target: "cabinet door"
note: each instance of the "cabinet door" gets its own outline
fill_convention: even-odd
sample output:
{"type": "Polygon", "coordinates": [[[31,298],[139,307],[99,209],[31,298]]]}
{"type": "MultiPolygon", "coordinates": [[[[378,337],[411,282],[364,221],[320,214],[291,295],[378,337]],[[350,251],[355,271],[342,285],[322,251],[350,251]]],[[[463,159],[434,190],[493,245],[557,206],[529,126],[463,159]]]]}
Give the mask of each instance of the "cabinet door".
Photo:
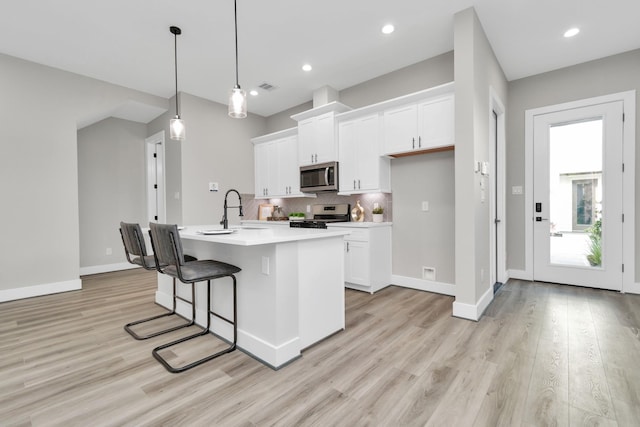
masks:
{"type": "Polygon", "coordinates": [[[285,196],[297,195],[301,194],[300,189],[299,176],[300,176],[298,164],[298,152],[297,137],[293,136],[280,140],[278,144],[279,172],[279,186],[281,194],[285,196]]]}
{"type": "Polygon", "coordinates": [[[357,120],[340,122],[338,131],[339,147],[339,154],[338,158],[339,164],[339,190],[342,192],[351,192],[357,189],[357,171],[358,167],[357,160],[357,145],[356,132],[357,120]]]}
{"type": "Polygon", "coordinates": [[[345,282],[368,286],[370,285],[369,247],[369,243],[352,241],[345,241],[345,282]]]}
{"type": "Polygon", "coordinates": [[[338,152],[337,154],[336,134],[334,113],[326,113],[315,118],[315,151],[316,155],[315,159],[315,163],[323,163],[337,160],[338,152]]]}
{"type": "Polygon", "coordinates": [[[255,198],[266,198],[266,189],[268,185],[268,157],[267,152],[268,150],[267,143],[254,145],[254,161],[255,183],[255,198]]]}
{"type": "Polygon", "coordinates": [[[419,129],[419,144],[421,149],[437,148],[447,146],[454,145],[454,99],[452,95],[448,97],[425,101],[418,105],[419,129]]]}
{"type": "Polygon", "coordinates": [[[384,129],[384,154],[391,154],[410,151],[417,146],[416,140],[418,132],[417,127],[417,104],[409,105],[387,110],[384,113],[383,125],[384,129]]]}
{"type": "Polygon", "coordinates": [[[355,154],[357,161],[357,173],[356,182],[358,190],[376,190],[380,189],[380,167],[381,163],[380,154],[380,123],[378,114],[364,117],[357,122],[356,134],[357,146],[355,154]]]}
{"type": "Polygon", "coordinates": [[[315,163],[316,147],[315,118],[311,118],[298,123],[298,162],[300,166],[308,165],[314,163],[315,163]]]}

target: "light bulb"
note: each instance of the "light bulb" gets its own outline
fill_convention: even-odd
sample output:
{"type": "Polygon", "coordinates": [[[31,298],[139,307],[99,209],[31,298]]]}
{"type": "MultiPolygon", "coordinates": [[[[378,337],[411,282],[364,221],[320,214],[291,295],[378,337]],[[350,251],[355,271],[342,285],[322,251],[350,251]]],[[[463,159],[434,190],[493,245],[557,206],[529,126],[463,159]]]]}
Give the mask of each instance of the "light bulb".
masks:
{"type": "Polygon", "coordinates": [[[179,140],[181,141],[185,139],[186,135],[186,131],[185,124],[178,114],[175,118],[170,120],[170,138],[174,140],[179,140]]]}
{"type": "Polygon", "coordinates": [[[230,92],[228,113],[230,117],[235,118],[247,118],[247,99],[246,92],[241,89],[239,85],[236,85],[230,92]]]}

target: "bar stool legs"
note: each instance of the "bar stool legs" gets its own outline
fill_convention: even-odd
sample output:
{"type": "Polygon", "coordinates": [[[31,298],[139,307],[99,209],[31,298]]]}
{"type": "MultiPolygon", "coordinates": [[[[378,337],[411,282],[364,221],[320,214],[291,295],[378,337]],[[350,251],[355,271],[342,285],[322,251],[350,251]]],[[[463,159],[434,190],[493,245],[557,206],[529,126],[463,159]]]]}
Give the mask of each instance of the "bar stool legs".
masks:
{"type": "MultiPolygon", "coordinates": [[[[220,356],[231,352],[236,349],[237,337],[237,301],[236,278],[234,275],[229,275],[233,281],[233,321],[211,310],[211,280],[207,280],[207,321],[206,328],[196,334],[188,336],[154,348],[152,352],[154,358],[160,362],[169,372],[176,373],[183,372],[220,356]],[[233,341],[230,346],[222,350],[181,367],[174,367],[164,358],[158,353],[163,350],[184,342],[210,333],[211,314],[228,323],[233,325],[233,341]]],[[[195,319],[195,307],[193,319],[195,319]]],[[[192,283],[192,291],[194,284],[192,283]]]]}
{"type": "Polygon", "coordinates": [[[173,277],[173,299],[172,310],[168,312],[148,318],[128,323],[123,327],[131,336],[137,340],[143,340],[155,337],[167,333],[191,326],[195,324],[195,289],[194,284],[192,284],[191,295],[191,301],[178,296],[176,292],[176,279],[173,277]],[[144,335],[140,335],[134,331],[133,331],[131,327],[137,325],[161,318],[175,315],[179,316],[176,310],[176,300],[180,300],[191,304],[192,308],[191,321],[170,328],[144,335]]]}

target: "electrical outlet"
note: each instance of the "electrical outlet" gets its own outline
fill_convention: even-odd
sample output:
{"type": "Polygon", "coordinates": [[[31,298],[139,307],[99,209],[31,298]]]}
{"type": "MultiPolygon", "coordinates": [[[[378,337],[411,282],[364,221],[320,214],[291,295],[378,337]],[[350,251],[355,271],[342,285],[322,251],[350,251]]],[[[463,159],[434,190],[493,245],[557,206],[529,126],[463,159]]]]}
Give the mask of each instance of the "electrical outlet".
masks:
{"type": "Polygon", "coordinates": [[[311,212],[311,205],[306,205],[306,212],[309,213],[311,212]]]}
{"type": "Polygon", "coordinates": [[[262,259],[261,272],[265,275],[269,275],[270,273],[270,261],[269,257],[264,257],[263,255],[262,259]]]}
{"type": "Polygon", "coordinates": [[[219,191],[219,184],[216,182],[209,182],[209,191],[211,192],[215,192],[219,191]]]}
{"type": "Polygon", "coordinates": [[[422,269],[422,278],[425,280],[435,281],[436,277],[436,269],[433,267],[429,267],[423,266],[422,269]]]}
{"type": "Polygon", "coordinates": [[[521,195],[523,194],[523,190],[522,186],[512,186],[512,195],[521,195]]]}
{"type": "Polygon", "coordinates": [[[422,211],[429,211],[429,202],[427,201],[422,201],[422,211]]]}
{"type": "Polygon", "coordinates": [[[106,254],[107,256],[112,255],[112,248],[106,248],[106,254]]]}

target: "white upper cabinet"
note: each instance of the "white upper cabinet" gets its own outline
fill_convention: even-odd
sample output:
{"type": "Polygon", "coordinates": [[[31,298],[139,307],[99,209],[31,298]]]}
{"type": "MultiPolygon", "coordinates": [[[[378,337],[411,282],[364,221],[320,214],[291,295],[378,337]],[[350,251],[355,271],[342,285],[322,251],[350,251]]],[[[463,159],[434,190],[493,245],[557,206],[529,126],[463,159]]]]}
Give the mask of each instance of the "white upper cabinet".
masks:
{"type": "Polygon", "coordinates": [[[355,194],[371,192],[390,192],[390,159],[381,156],[381,117],[379,113],[369,114],[369,115],[339,122],[338,128],[339,150],[339,188],[340,194],[355,194]]]}
{"type": "Polygon", "coordinates": [[[303,166],[334,161],[338,160],[338,145],[335,118],[336,113],[347,111],[351,108],[336,102],[332,102],[314,109],[291,116],[294,120],[298,121],[298,162],[299,166],[303,166]]]}
{"type": "Polygon", "coordinates": [[[252,139],[254,147],[255,199],[297,197],[308,196],[300,192],[299,179],[297,129],[295,128],[252,139]]]}
{"type": "Polygon", "coordinates": [[[418,102],[388,109],[384,113],[384,155],[394,155],[415,152],[424,152],[445,147],[450,147],[454,145],[454,94],[449,94],[418,102]]]}
{"type": "Polygon", "coordinates": [[[454,146],[455,142],[454,135],[454,94],[447,95],[431,98],[418,102],[391,108],[384,111],[384,155],[393,155],[415,152],[427,152],[431,150],[454,146]]]}

